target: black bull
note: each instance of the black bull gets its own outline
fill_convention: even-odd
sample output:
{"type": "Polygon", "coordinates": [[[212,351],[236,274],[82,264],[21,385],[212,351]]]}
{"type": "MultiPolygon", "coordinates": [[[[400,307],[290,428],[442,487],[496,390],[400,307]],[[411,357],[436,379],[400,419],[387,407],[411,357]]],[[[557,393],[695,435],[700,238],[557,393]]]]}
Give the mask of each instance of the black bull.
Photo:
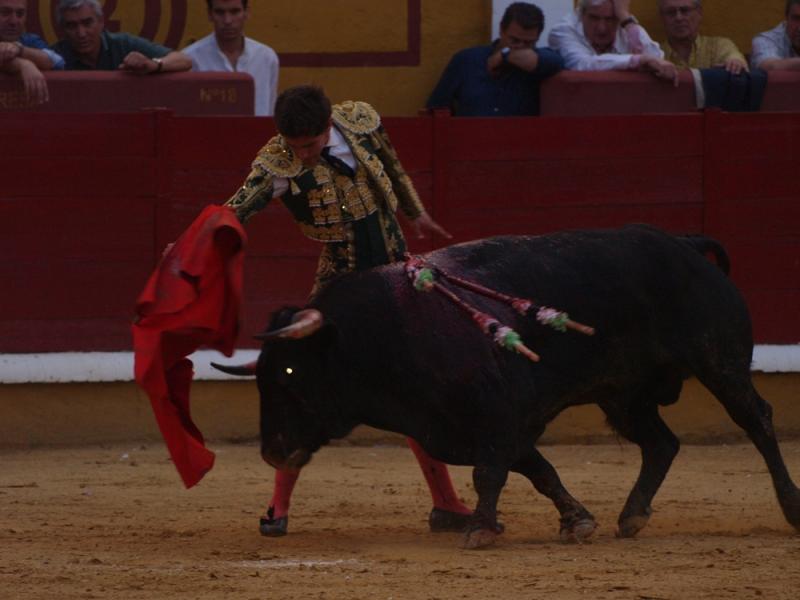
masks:
{"type": "Polygon", "coordinates": [[[416,439],[431,456],[451,464],[474,466],[473,479],[478,498],[465,546],[481,547],[494,542],[497,502],[510,470],[526,476],[559,510],[562,537],[576,539],[590,536],[596,526],[593,516],[564,488],[556,472],[534,446],[547,424],[568,406],[597,404],[618,433],[641,447],[642,469],[618,519],[619,535],[634,536],[650,518],[652,500],[679,449],[679,441],[659,415],[658,407],[677,402],[684,378],[694,375],[720,401],[734,421],[746,432],[766,462],[785,518],[800,529],[800,493],[787,472],[773,429],[770,407],[753,388],[750,373],[753,346],[749,314],[740,294],[727,277],[728,259],[720,244],[704,236],[674,237],[649,227],[633,226],[619,230],[577,231],[534,237],[499,237],[446,247],[423,257],[430,265],[509,295],[565,310],[576,320],[596,327],[595,336],[558,332],[512,310],[508,305],[461,289],[458,294],[469,303],[515,329],[529,347],[542,356],[538,363],[496,345],[466,313],[439,293],[415,291],[400,263],[343,276],[324,289],[304,311],[285,309],[274,316],[256,367],[261,400],[262,456],[278,468],[300,468],[328,440],[343,437],[361,423],[416,439]],[[718,267],[702,255],[707,251],[716,255],[718,267]]]}

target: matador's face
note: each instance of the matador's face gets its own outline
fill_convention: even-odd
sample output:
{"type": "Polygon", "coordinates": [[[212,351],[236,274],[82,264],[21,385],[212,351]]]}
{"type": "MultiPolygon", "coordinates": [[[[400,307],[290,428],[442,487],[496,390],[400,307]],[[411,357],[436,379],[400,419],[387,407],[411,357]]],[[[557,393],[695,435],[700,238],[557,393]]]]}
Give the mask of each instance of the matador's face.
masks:
{"type": "Polygon", "coordinates": [[[283,137],[286,143],[292,151],[302,162],[305,167],[313,167],[319,162],[322,151],[329,142],[330,134],[330,125],[323,133],[317,136],[283,137]]]}

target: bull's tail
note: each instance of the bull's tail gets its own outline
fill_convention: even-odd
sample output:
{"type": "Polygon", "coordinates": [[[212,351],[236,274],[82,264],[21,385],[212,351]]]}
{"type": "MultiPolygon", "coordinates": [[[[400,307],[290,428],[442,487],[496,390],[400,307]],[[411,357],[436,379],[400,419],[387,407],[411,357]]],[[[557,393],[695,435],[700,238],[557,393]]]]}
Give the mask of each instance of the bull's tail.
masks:
{"type": "Polygon", "coordinates": [[[700,234],[692,234],[680,237],[699,253],[705,255],[709,253],[713,253],[717,266],[728,276],[730,272],[730,262],[728,254],[722,244],[716,240],[700,234]]]}
{"type": "Polygon", "coordinates": [[[223,365],[212,362],[210,363],[212,367],[220,371],[231,375],[240,376],[254,376],[256,373],[256,361],[241,365],[223,365]]]}

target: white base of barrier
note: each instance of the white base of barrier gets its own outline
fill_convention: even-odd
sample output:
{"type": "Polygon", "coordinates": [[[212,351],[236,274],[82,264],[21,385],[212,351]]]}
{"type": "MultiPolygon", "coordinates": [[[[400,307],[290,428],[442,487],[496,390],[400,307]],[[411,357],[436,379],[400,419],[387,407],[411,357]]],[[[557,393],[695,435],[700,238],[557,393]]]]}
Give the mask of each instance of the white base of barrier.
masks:
{"type": "MultiPolygon", "coordinates": [[[[94,382],[133,381],[133,352],[65,352],[65,353],[0,354],[0,384],[94,382]]],[[[751,370],[766,373],[789,373],[800,372],[800,344],[794,345],[756,345],[751,370]]],[[[258,350],[237,350],[231,359],[214,350],[202,350],[190,355],[195,371],[195,380],[219,381],[240,378],[219,372],[210,366],[211,361],[226,364],[244,364],[257,360],[258,350]]]]}

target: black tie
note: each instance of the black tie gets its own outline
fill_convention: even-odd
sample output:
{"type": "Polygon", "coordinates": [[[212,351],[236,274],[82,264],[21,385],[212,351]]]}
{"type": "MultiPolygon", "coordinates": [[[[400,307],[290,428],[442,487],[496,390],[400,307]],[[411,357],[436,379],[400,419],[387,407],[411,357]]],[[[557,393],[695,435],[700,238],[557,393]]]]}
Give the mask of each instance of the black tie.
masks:
{"type": "Polygon", "coordinates": [[[339,158],[332,155],[330,146],[328,146],[323,148],[321,153],[326,162],[341,174],[353,179],[355,174],[354,170],[344,161],[339,158]]]}

